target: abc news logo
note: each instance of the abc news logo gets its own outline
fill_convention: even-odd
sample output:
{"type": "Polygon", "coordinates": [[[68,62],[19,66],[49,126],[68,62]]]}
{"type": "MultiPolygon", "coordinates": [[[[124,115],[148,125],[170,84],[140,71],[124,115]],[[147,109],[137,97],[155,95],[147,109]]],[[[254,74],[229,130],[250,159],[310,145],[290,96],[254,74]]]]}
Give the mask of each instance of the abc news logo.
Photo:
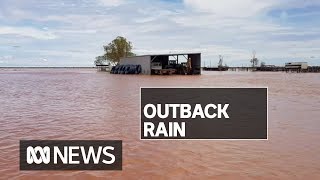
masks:
{"type": "Polygon", "coordinates": [[[49,140],[45,141],[31,140],[21,140],[20,143],[20,170],[122,170],[122,141],[106,141],[102,140],[88,141],[82,141],[78,140],[72,141],[63,141],[49,140]]]}
{"type": "MultiPolygon", "coordinates": [[[[49,164],[50,162],[50,148],[47,146],[43,147],[37,146],[35,148],[31,146],[30,145],[27,149],[27,163],[30,164],[34,164],[32,163],[39,164],[43,163],[45,164],[49,164]],[[38,152],[40,155],[40,157],[38,159],[37,154],[38,152]]],[[[57,156],[53,156],[55,157],[55,162],[53,163],[57,164],[57,156]]],[[[57,152],[60,151],[59,149],[55,151],[57,152]]],[[[55,155],[58,153],[54,153],[55,155]]]]}
{"type": "MultiPolygon", "coordinates": [[[[64,151],[62,153],[60,150],[57,146],[54,146],[53,149],[54,164],[58,164],[58,159],[60,159],[61,160],[63,164],[80,164],[80,161],[73,160],[73,157],[78,156],[79,156],[79,154],[74,152],[75,150],[79,150],[80,149],[84,164],[89,164],[91,157],[93,160],[93,164],[98,164],[101,154],[102,150],[105,156],[110,157],[110,160],[106,160],[104,159],[103,158],[102,163],[107,164],[111,164],[115,162],[115,157],[113,154],[109,153],[108,154],[108,150],[114,150],[114,147],[110,146],[107,146],[102,149],[102,146],[99,146],[96,154],[93,146],[89,146],[89,149],[87,153],[84,147],[85,146],[74,146],[64,147],[64,151]]],[[[27,163],[30,164],[42,164],[40,163],[49,164],[50,162],[50,148],[47,146],[43,147],[37,146],[35,148],[31,146],[30,145],[27,149],[27,163]],[[36,153],[40,153],[40,157],[38,158],[36,153]]]]}

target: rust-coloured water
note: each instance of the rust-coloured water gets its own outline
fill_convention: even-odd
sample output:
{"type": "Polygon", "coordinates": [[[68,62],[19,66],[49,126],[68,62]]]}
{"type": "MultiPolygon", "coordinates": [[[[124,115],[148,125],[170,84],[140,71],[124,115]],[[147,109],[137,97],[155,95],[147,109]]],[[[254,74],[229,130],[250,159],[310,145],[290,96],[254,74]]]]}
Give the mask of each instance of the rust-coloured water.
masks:
{"type": "Polygon", "coordinates": [[[89,178],[144,179],[165,179],[169,177],[173,179],[202,179],[206,178],[237,179],[243,178],[252,179],[320,179],[320,74],[271,73],[229,72],[205,72],[200,76],[161,76],[129,75],[112,75],[105,73],[97,72],[93,69],[0,69],[0,178],[44,179],[75,178],[85,179],[89,178]],[[235,87],[246,87],[269,86],[269,141],[139,141],[139,90],[140,86],[150,86],[235,87]],[[122,139],[124,144],[123,151],[123,171],[19,171],[19,143],[20,139],[49,139],[68,140],[73,139],[102,140],[122,139]]]}

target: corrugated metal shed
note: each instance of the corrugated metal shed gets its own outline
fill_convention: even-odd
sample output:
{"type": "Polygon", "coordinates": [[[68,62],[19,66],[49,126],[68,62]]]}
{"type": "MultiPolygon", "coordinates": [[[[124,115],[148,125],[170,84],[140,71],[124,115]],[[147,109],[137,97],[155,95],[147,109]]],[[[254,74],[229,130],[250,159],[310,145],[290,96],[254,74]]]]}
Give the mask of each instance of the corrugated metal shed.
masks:
{"type": "Polygon", "coordinates": [[[151,73],[151,56],[136,56],[132,57],[129,57],[121,59],[119,64],[122,65],[130,64],[135,65],[141,65],[141,72],[142,74],[146,74],[150,75],[151,73]]]}
{"type": "Polygon", "coordinates": [[[121,59],[119,64],[122,65],[126,65],[130,64],[135,65],[141,65],[142,72],[140,73],[144,74],[148,74],[148,75],[152,74],[152,70],[151,69],[152,63],[157,62],[161,62],[162,65],[164,69],[168,66],[170,65],[169,58],[169,57],[173,57],[175,58],[177,63],[179,63],[178,57],[179,57],[183,56],[184,60],[191,59],[192,70],[191,74],[201,74],[201,53],[178,53],[174,54],[156,54],[144,55],[129,57],[123,58],[121,59]]]}

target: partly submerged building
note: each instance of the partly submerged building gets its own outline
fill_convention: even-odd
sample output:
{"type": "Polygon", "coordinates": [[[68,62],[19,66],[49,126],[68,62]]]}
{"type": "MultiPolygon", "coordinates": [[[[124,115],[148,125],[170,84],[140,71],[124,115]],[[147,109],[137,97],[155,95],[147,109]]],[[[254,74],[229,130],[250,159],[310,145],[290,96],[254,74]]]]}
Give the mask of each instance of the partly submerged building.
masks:
{"type": "Polygon", "coordinates": [[[153,75],[158,74],[187,74],[192,75],[201,74],[201,53],[181,53],[177,54],[159,54],[147,55],[137,56],[122,58],[119,63],[119,65],[141,65],[141,74],[153,75]]]}
{"type": "Polygon", "coordinates": [[[289,63],[285,63],[285,70],[288,71],[306,72],[308,69],[308,63],[306,62],[287,62],[289,63]]]}
{"type": "Polygon", "coordinates": [[[110,70],[110,65],[108,64],[109,65],[105,64],[96,64],[96,69],[97,67],[98,71],[104,71],[109,72],[110,70]]]}

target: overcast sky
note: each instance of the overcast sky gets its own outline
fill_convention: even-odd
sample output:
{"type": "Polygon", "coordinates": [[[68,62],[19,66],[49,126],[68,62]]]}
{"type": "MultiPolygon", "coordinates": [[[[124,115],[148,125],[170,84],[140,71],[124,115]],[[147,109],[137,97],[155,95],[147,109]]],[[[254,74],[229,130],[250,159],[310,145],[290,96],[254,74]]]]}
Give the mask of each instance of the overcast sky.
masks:
{"type": "Polygon", "coordinates": [[[135,53],[140,54],[186,52],[201,52],[203,61],[207,64],[211,61],[212,65],[217,64],[219,54],[223,55],[226,63],[231,66],[242,65],[248,65],[254,49],[258,58],[268,64],[282,65],[288,61],[306,61],[313,65],[320,65],[320,0],[200,0],[83,0],[0,0],[0,66],[93,66],[94,57],[103,54],[102,45],[106,44],[118,36],[124,36],[133,43],[135,53]]]}

